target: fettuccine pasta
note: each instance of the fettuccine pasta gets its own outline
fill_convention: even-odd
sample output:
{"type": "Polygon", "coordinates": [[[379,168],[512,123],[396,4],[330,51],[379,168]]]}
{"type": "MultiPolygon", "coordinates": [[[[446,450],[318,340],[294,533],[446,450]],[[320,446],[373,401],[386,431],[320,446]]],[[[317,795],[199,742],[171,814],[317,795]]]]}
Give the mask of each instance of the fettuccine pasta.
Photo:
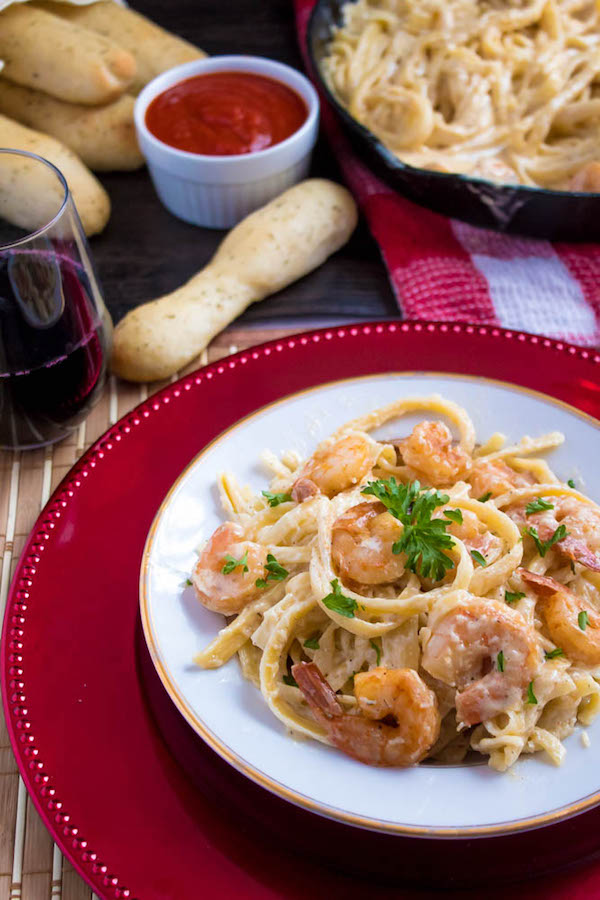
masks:
{"type": "Polygon", "coordinates": [[[523,754],[543,751],[557,765],[565,758],[564,740],[579,724],[588,725],[600,709],[600,509],[571,482],[563,483],[541,456],[564,442],[558,431],[509,444],[497,433],[478,445],[473,424],[465,410],[439,395],[406,397],[346,424],[321,444],[307,461],[290,452],[280,459],[267,452],[263,461],[273,475],[268,489],[257,495],[228,472],[220,476],[220,496],[227,519],[202,547],[191,580],[201,604],[228,617],[224,627],[194,661],[203,668],[219,668],[237,654],[244,676],[258,687],[271,711],[292,733],[324,742],[368,765],[405,766],[426,760],[455,763],[484,754],[492,767],[503,772],[523,754]],[[393,441],[376,438],[376,428],[414,413],[427,416],[406,436],[393,441]]]}
{"type": "Polygon", "coordinates": [[[582,191],[600,191],[600,8],[594,0],[361,0],[344,4],[342,26],[335,29],[322,69],[329,86],[347,109],[405,163],[420,168],[473,175],[497,182],[582,191]]]}

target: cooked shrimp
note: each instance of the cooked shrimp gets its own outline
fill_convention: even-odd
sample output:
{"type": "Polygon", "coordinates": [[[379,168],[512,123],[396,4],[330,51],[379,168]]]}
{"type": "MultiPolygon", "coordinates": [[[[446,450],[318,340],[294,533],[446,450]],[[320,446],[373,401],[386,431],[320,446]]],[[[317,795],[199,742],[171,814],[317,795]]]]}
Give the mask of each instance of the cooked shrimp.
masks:
{"type": "Polygon", "coordinates": [[[348,434],[340,439],[329,439],[321,443],[313,455],[307,460],[293,486],[291,493],[294,500],[300,502],[320,492],[330,497],[359,483],[369,472],[373,464],[373,450],[374,444],[367,436],[357,432],[348,434]]]}
{"type": "Polygon", "coordinates": [[[527,487],[535,483],[533,476],[527,472],[517,472],[500,459],[486,461],[475,461],[469,479],[471,486],[471,495],[477,499],[490,493],[492,497],[497,497],[516,488],[527,487]]]}
{"type": "Polygon", "coordinates": [[[394,555],[392,550],[393,544],[402,535],[402,526],[385,508],[381,503],[364,502],[350,508],[334,522],[332,533],[332,557],[335,569],[343,579],[366,585],[389,583],[396,581],[404,572],[405,554],[394,555]]]}
{"type": "Polygon", "coordinates": [[[200,555],[192,576],[192,582],[199,600],[208,609],[226,615],[237,614],[253,599],[261,592],[255,583],[257,579],[264,578],[267,549],[256,543],[244,540],[242,528],[234,522],[226,522],[216,529],[200,555]],[[222,570],[231,559],[240,563],[225,574],[222,570]]]}
{"type": "Polygon", "coordinates": [[[425,758],[439,736],[441,722],[436,696],[413,669],[389,669],[380,667],[355,675],[354,686],[360,714],[345,713],[334,693],[315,663],[299,663],[292,667],[292,674],[305,697],[318,723],[324,728],[331,743],[346,754],[368,765],[404,767],[413,765],[425,758]]]}
{"type": "Polygon", "coordinates": [[[568,190],[579,192],[591,192],[595,193],[600,192],[600,161],[590,161],[576,172],[569,183],[568,190]]]}
{"type": "Polygon", "coordinates": [[[468,597],[453,607],[434,624],[424,647],[422,665],[434,677],[457,688],[456,701],[457,720],[464,726],[471,726],[491,718],[501,712],[519,705],[525,688],[533,678],[541,661],[539,644],[534,629],[528,625],[518,612],[495,600],[468,597]],[[500,652],[502,664],[497,663],[500,652]]]}
{"type": "MultiPolygon", "coordinates": [[[[469,550],[479,551],[485,558],[488,565],[498,558],[501,553],[503,545],[501,538],[488,530],[473,512],[466,510],[462,510],[462,523],[450,522],[446,531],[461,540],[469,550]]],[[[444,516],[440,510],[434,514],[435,518],[444,516]]]]}
{"type": "Polygon", "coordinates": [[[600,666],[600,615],[596,609],[592,607],[566,587],[551,577],[538,575],[526,569],[521,568],[516,571],[528,585],[529,583],[540,598],[539,608],[551,638],[564,652],[570,658],[588,666],[600,666]],[[580,618],[582,613],[588,613],[584,620],[580,618]]]}
{"type": "Polygon", "coordinates": [[[504,510],[521,527],[526,525],[535,527],[541,541],[547,541],[552,537],[560,525],[564,525],[567,533],[565,537],[553,545],[554,551],[596,572],[600,572],[600,511],[597,507],[584,503],[571,496],[546,498],[554,505],[552,509],[526,516],[525,504],[515,505],[504,510]]]}
{"type": "Polygon", "coordinates": [[[410,467],[430,486],[440,487],[465,477],[471,466],[471,456],[459,445],[454,445],[451,431],[443,422],[423,421],[416,425],[409,437],[396,443],[404,463],[410,467]]]}
{"type": "Polygon", "coordinates": [[[298,503],[302,503],[306,500],[318,495],[320,492],[315,482],[308,477],[300,476],[293,484],[291,492],[292,499],[298,503]]]}

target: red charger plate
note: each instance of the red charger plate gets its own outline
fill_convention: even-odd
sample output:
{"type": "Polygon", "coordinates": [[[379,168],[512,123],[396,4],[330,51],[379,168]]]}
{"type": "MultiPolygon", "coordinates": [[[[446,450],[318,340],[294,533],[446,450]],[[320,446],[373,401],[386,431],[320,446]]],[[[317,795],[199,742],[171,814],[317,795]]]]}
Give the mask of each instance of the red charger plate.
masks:
{"type": "MultiPolygon", "coordinates": [[[[269,343],[208,366],[159,392],[111,428],[86,454],[64,480],[37,521],[20,560],[8,600],[2,642],[3,701],[11,740],[22,776],[38,810],[61,849],[100,897],[175,900],[218,895],[254,898],[325,896],[364,897],[380,890],[397,897],[415,897],[411,884],[462,888],[455,896],[466,897],[465,888],[485,881],[487,898],[506,896],[506,888],[492,889],[490,884],[523,878],[590,858],[600,851],[600,807],[561,823],[523,834],[482,840],[436,841],[375,834],[323,819],[272,796],[227,766],[188,727],[163,691],[145,650],[138,615],[138,574],[144,542],[154,515],[173,480],[204,445],[239,418],[289,393],[336,379],[394,370],[460,372],[507,380],[551,394],[593,415],[600,416],[599,353],[548,339],[482,326],[390,322],[322,330],[269,343]]],[[[588,865],[511,889],[511,897],[582,899],[600,895],[600,864],[588,865]]]]}

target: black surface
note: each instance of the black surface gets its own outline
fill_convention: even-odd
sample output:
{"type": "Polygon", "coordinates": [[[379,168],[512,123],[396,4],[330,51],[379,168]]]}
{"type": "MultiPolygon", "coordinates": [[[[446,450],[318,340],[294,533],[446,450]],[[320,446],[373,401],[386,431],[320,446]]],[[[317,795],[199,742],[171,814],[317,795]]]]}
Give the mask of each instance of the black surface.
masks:
{"type": "Polygon", "coordinates": [[[435,211],[486,228],[538,238],[565,241],[600,241],[600,195],[547,190],[516,185],[498,185],[481,179],[406,166],[366,128],[350,115],[329,90],[319,71],[334,26],[341,22],[341,9],[348,0],[318,0],[309,23],[307,41],[315,73],[320,79],[321,87],[335,109],[352,142],[353,149],[361,153],[373,170],[399,192],[414,201],[435,211]]]}
{"type": "MultiPolygon", "coordinates": [[[[194,274],[210,259],[224,233],[188,225],[178,220],[165,210],[156,196],[146,170],[133,173],[117,173],[100,176],[112,200],[112,215],[105,232],[91,240],[91,247],[108,306],[116,321],[134,306],[173,290],[194,274]]],[[[271,298],[253,306],[237,321],[246,323],[301,318],[371,318],[395,316],[398,312],[377,247],[363,221],[347,246],[315,272],[271,298]]],[[[270,57],[301,68],[295,33],[292,0],[229,0],[219,3],[209,0],[133,0],[132,6],[161,25],[193,42],[210,54],[243,53],[270,57]]],[[[341,180],[340,173],[322,137],[314,153],[312,174],[341,180]]]]}

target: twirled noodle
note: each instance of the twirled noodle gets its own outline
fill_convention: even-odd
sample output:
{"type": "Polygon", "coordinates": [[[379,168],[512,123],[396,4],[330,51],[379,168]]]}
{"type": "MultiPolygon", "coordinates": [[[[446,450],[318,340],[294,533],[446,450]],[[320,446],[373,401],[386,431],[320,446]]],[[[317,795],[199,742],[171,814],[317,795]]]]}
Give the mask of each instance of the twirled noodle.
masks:
{"type": "Polygon", "coordinates": [[[343,425],[305,461],[290,452],[280,461],[267,451],[262,458],[274,476],[268,490],[259,496],[227,472],[219,480],[220,498],[228,520],[201,551],[192,579],[202,603],[217,611],[224,598],[229,606],[240,590],[240,609],[194,661],[204,668],[218,668],[237,654],[245,677],[258,686],[272,712],[291,732],[345,749],[316,714],[290,673],[295,665],[313,663],[335,696],[342,718],[363,715],[353,679],[358,673],[416,671],[433,695],[442,726],[425,756],[454,764],[475,753],[488,755],[491,766],[503,771],[523,754],[543,751],[558,765],[565,756],[564,740],[580,722],[587,726],[600,710],[600,638],[593,621],[580,639],[599,643],[593,666],[557,644],[534,579],[567,591],[593,615],[600,610],[600,509],[571,483],[563,483],[539,455],[561,445],[564,436],[555,432],[509,444],[498,432],[477,446],[475,430],[467,411],[438,395],[406,397],[343,425]],[[481,705],[480,714],[465,713],[460,696],[492,675],[507,695],[503,706],[481,705]],[[425,555],[411,554],[409,538],[415,535],[416,508],[426,525],[418,540],[442,533],[441,568],[423,569],[425,555]],[[375,429],[412,413],[436,417],[416,424],[409,436],[391,441],[377,438],[375,429]],[[551,541],[544,537],[558,516],[573,532],[569,544],[559,526],[551,541]],[[215,539],[226,528],[231,547],[215,552],[215,539]],[[300,482],[304,495],[293,499],[300,482]]]}
{"type": "Polygon", "coordinates": [[[503,495],[492,501],[499,509],[534,499],[542,494],[544,496],[559,497],[561,496],[572,497],[582,504],[586,504],[593,505],[593,501],[577,490],[559,482],[555,483],[551,482],[546,484],[540,483],[523,488],[514,489],[508,493],[503,495]]]}
{"type": "Polygon", "coordinates": [[[210,644],[205,648],[194,658],[194,662],[203,668],[219,668],[244,647],[260,625],[265,614],[281,597],[284,591],[283,586],[279,585],[269,591],[259,596],[248,604],[235,618],[233,622],[220,631],[210,644]]]}
{"type": "Polygon", "coordinates": [[[600,157],[600,10],[595,0],[360,0],[344,4],[342,26],[335,29],[322,69],[329,86],[350,112],[404,162],[421,168],[474,175],[494,181],[563,189],[600,191],[600,166],[593,168],[600,157]]]}

